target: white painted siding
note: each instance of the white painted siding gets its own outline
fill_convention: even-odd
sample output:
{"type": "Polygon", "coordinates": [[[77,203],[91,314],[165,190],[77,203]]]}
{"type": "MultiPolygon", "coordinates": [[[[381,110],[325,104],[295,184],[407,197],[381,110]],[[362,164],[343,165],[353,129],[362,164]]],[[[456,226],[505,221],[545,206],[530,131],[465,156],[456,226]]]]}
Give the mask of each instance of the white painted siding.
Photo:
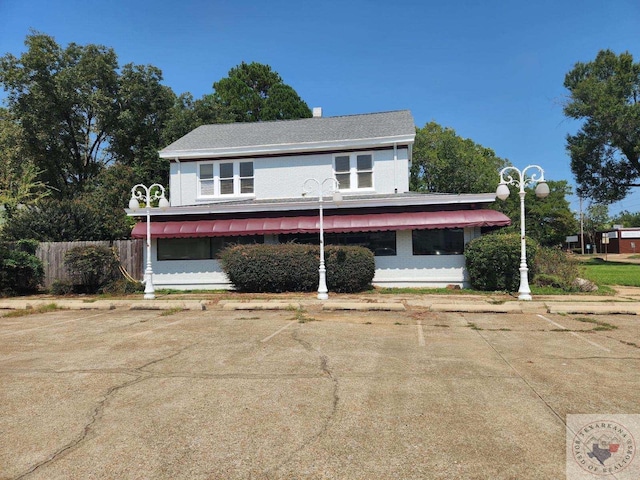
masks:
{"type": "MultiPolygon", "coordinates": [[[[254,161],[254,198],[262,199],[294,198],[302,195],[304,181],[309,178],[320,180],[333,176],[333,153],[320,153],[313,155],[301,155],[248,159],[254,161]]],[[[394,149],[373,152],[373,180],[376,193],[386,194],[398,192],[403,193],[409,191],[409,168],[408,149],[397,149],[397,157],[394,161],[394,149]]],[[[212,198],[198,198],[198,161],[173,161],[170,167],[170,206],[186,206],[212,202],[212,198]]],[[[225,196],[228,200],[234,197],[225,196]]]]}
{"type": "MultiPolygon", "coordinates": [[[[443,255],[413,256],[412,251],[412,233],[408,230],[397,232],[397,255],[376,257],[376,268],[373,285],[385,287],[445,287],[449,285],[457,285],[464,288],[469,286],[465,265],[464,255],[443,255]]],[[[155,239],[152,243],[152,253],[154,277],[154,284],[157,289],[168,288],[185,290],[190,289],[233,289],[217,260],[166,261],[156,262],[156,244],[155,239]]],[[[480,228],[469,228],[464,231],[465,243],[480,235],[480,228]]],[[[274,242],[275,238],[269,237],[269,243],[274,242]]]]}

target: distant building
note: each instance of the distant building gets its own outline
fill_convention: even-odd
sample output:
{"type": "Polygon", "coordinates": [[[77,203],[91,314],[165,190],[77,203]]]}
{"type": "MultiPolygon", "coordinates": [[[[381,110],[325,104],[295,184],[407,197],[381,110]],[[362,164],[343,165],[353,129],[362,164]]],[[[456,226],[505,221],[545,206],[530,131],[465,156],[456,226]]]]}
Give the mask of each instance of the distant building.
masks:
{"type": "Polygon", "coordinates": [[[609,242],[606,246],[606,250],[608,253],[621,254],[631,254],[640,253],[640,228],[625,228],[618,226],[614,226],[614,228],[605,232],[599,232],[596,234],[597,250],[600,252],[605,252],[605,246],[603,242],[603,238],[608,237],[609,242]]]}

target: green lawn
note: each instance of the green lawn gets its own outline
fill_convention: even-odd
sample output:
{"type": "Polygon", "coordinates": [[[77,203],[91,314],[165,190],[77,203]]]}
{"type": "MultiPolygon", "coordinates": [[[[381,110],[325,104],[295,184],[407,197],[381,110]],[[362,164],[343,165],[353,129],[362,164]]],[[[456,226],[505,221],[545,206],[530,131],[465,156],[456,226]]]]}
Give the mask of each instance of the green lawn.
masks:
{"type": "Polygon", "coordinates": [[[582,264],[584,271],[584,277],[600,285],[612,285],[633,286],[640,287],[640,265],[627,263],[613,262],[606,262],[598,257],[587,261],[582,264]]]}

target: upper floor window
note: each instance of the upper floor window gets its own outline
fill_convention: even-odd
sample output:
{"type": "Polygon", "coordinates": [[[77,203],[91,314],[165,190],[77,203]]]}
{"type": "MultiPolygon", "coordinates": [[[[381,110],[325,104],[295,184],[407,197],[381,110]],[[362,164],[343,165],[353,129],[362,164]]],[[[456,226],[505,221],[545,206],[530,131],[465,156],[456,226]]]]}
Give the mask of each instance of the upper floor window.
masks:
{"type": "Polygon", "coordinates": [[[372,154],[368,153],[356,153],[350,154],[338,155],[334,157],[334,174],[336,179],[339,183],[339,190],[349,190],[373,188],[373,163],[372,154]]]}
{"type": "Polygon", "coordinates": [[[223,161],[219,162],[200,163],[198,174],[198,197],[212,197],[232,195],[245,195],[254,193],[254,170],[252,161],[223,161]]]}

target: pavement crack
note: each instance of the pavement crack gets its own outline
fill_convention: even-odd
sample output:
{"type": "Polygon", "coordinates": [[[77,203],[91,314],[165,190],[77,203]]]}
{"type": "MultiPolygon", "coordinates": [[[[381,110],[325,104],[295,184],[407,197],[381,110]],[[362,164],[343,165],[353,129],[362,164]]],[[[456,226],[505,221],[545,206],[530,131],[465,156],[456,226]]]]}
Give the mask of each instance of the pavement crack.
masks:
{"type": "Polygon", "coordinates": [[[510,369],[514,371],[517,376],[544,404],[561,423],[566,427],[566,421],[540,393],[535,388],[502,353],[484,336],[480,330],[476,330],[476,332],[482,339],[502,360],[510,369]]]}
{"type": "MultiPolygon", "coordinates": [[[[87,422],[78,436],[68,443],[57,450],[47,458],[33,465],[25,472],[17,476],[12,480],[20,480],[24,478],[42,467],[54,462],[64,454],[76,448],[87,439],[97,421],[102,417],[105,406],[111,397],[121,390],[156,376],[151,372],[145,372],[143,369],[158,363],[172,358],[197,344],[197,343],[186,346],[172,353],[148,362],[141,366],[133,369],[121,370],[117,373],[122,373],[135,376],[135,378],[109,388],[102,398],[98,400],[87,422]]],[[[59,371],[53,373],[73,373],[74,371],[59,371]]],[[[86,370],[74,370],[79,373],[86,373],[86,370]]]]}
{"type": "Polygon", "coordinates": [[[185,351],[194,347],[200,343],[193,343],[181,348],[174,352],[166,355],[154,360],[150,361],[145,364],[141,366],[134,369],[142,373],[148,373],[144,369],[151,366],[164,361],[168,360],[177,356],[181,354],[185,351]]]}
{"type": "Polygon", "coordinates": [[[67,444],[57,450],[47,458],[33,465],[26,471],[13,478],[13,480],[20,480],[24,478],[42,467],[54,462],[65,453],[74,449],[88,438],[94,425],[102,416],[106,404],[111,397],[121,390],[150,378],[150,376],[138,376],[135,378],[120,384],[109,388],[94,408],[87,422],[78,436],[67,444]]]}
{"type": "Polygon", "coordinates": [[[330,425],[336,416],[340,399],[339,392],[340,383],[338,378],[331,369],[328,356],[324,354],[321,350],[312,346],[310,342],[300,338],[299,334],[300,328],[292,331],[291,337],[305,348],[309,352],[318,354],[320,363],[320,367],[323,377],[328,377],[332,382],[332,401],[331,410],[317,432],[305,440],[276,465],[266,470],[264,473],[268,478],[273,473],[291,461],[295,455],[304,450],[317,441],[326,435],[330,425]]]}

